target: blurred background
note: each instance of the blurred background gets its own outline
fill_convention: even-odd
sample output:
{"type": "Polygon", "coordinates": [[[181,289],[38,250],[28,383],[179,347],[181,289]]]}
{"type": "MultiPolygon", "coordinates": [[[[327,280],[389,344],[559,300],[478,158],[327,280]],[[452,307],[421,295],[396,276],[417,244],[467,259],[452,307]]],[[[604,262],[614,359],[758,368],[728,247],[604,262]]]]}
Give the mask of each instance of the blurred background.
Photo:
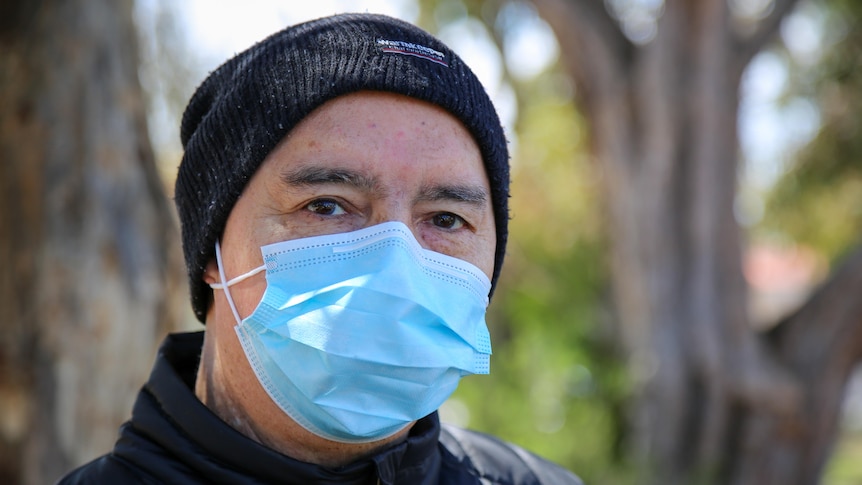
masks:
{"type": "Polygon", "coordinates": [[[109,451],[167,331],[201,330],[190,309],[171,190],[180,158],[179,119],[194,88],[223,61],[287,25],[342,11],[383,12],[418,24],[444,40],[474,68],[498,108],[510,141],[513,184],[508,258],[488,316],[494,347],[491,376],[468,377],[441,410],[442,419],[514,442],[573,470],[591,485],[656,483],[849,485],[862,483],[862,259],[859,247],[862,218],[862,4],[853,0],[409,0],[325,1],[12,0],[0,5],[0,360],[0,483],[52,483],[64,472],[109,451]]]}

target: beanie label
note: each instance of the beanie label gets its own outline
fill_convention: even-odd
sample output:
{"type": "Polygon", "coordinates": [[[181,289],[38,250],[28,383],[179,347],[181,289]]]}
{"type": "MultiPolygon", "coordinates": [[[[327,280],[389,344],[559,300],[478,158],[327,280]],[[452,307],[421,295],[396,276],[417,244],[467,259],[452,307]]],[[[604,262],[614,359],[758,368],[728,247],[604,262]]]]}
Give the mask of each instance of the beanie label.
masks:
{"type": "Polygon", "coordinates": [[[377,44],[380,49],[383,53],[398,54],[418,57],[444,66],[449,67],[445,54],[425,46],[402,41],[378,39],[377,44]]]}

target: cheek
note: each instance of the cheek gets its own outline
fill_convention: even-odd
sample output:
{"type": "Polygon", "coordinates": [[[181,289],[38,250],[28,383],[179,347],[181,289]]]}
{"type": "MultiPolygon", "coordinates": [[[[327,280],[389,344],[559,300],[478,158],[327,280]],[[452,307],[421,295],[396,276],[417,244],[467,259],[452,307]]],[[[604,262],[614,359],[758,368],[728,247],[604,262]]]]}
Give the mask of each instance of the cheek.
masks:
{"type": "Polygon", "coordinates": [[[495,256],[496,238],[484,243],[477,255],[478,263],[473,263],[483,271],[489,279],[493,279],[493,274],[495,263],[495,256]]]}
{"type": "Polygon", "coordinates": [[[247,318],[257,307],[262,299],[266,286],[265,276],[262,273],[231,287],[231,292],[241,318],[247,318]]]}
{"type": "Polygon", "coordinates": [[[489,279],[493,279],[493,275],[495,263],[497,238],[495,229],[492,222],[487,229],[478,234],[475,240],[476,243],[473,249],[477,262],[472,263],[478,267],[487,275],[489,279]]]}
{"type": "Polygon", "coordinates": [[[496,237],[492,234],[475,234],[468,239],[449,240],[441,236],[437,231],[431,230],[421,231],[417,238],[422,246],[427,249],[463,260],[477,267],[491,280],[493,273],[495,258],[496,237]]]}
{"type": "Polygon", "coordinates": [[[492,279],[495,259],[495,241],[476,240],[474,245],[465,249],[470,253],[461,258],[482,270],[489,279],[492,279]]]}

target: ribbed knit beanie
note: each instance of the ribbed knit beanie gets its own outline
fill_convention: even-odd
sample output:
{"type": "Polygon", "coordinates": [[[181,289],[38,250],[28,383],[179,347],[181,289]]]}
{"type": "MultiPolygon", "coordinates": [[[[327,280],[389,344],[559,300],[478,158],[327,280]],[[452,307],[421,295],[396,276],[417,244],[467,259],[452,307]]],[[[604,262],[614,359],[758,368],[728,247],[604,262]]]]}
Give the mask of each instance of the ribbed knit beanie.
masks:
{"type": "Polygon", "coordinates": [[[384,91],[401,94],[438,105],[459,119],[473,136],[481,152],[490,184],[497,239],[492,291],[500,272],[507,241],[509,173],[507,143],[496,112],[482,85],[461,59],[439,40],[409,23],[381,15],[363,14],[343,14],[292,26],[273,35],[229,60],[209,75],[192,96],[182,119],[181,138],[185,150],[176,181],[175,200],[181,224],[183,248],[189,277],[192,304],[196,317],[203,323],[213,292],[203,281],[204,268],[214,256],[214,243],[220,237],[233,206],[260,164],[293,127],[322,104],[344,94],[364,90],[384,91]]]}

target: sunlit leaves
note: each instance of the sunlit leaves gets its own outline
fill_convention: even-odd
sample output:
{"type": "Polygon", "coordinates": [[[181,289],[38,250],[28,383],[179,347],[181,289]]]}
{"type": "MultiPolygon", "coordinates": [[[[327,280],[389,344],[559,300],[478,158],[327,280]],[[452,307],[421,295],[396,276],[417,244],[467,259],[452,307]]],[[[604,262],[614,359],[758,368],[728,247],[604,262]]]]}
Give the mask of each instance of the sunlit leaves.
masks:
{"type": "Polygon", "coordinates": [[[859,241],[862,233],[862,73],[858,68],[862,59],[862,4],[835,0],[826,4],[831,7],[823,26],[830,29],[831,47],[810,70],[796,69],[797,81],[788,88],[811,92],[820,110],[823,124],[815,139],[797,155],[791,168],[775,187],[768,203],[762,231],[776,233],[816,248],[831,258],[838,258],[859,241]]]}

